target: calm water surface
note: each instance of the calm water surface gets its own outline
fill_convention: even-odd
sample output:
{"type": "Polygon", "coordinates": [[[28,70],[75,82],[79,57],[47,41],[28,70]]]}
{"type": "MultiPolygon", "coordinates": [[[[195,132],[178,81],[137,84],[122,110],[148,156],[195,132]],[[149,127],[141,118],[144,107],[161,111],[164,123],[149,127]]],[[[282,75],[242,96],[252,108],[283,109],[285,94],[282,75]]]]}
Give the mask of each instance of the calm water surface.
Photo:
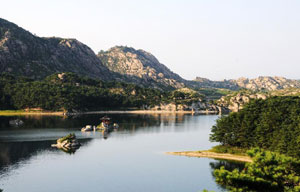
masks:
{"type": "Polygon", "coordinates": [[[80,128],[88,124],[96,125],[99,121],[100,115],[90,115],[64,119],[60,117],[41,117],[37,116],[25,117],[19,117],[26,123],[21,127],[11,127],[8,122],[17,117],[0,117],[0,188],[7,192],[39,192],[43,191],[48,192],[58,191],[69,192],[79,191],[92,192],[114,192],[118,191],[125,192],[178,192],[198,192],[204,189],[223,191],[216,183],[212,175],[213,168],[225,164],[234,166],[234,164],[210,159],[167,155],[163,152],[173,151],[208,149],[215,145],[208,140],[211,127],[219,116],[213,115],[202,115],[198,116],[186,115],[142,115],[117,114],[111,115],[113,122],[117,122],[120,126],[119,131],[111,132],[105,140],[100,132],[92,133],[81,133],[80,128]],[[83,145],[75,153],[69,154],[55,148],[50,148],[56,139],[69,133],[75,133],[83,145]]]}

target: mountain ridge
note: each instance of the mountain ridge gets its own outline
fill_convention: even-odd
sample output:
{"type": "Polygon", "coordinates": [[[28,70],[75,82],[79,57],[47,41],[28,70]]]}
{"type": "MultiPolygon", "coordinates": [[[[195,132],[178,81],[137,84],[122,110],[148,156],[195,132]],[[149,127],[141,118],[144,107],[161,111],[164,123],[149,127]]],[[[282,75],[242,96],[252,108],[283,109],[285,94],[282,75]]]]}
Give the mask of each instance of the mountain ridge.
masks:
{"type": "Polygon", "coordinates": [[[106,51],[101,51],[96,55],[94,51],[86,45],[75,39],[70,39],[55,37],[40,37],[36,36],[15,24],[6,20],[0,18],[0,73],[6,72],[12,74],[25,76],[36,79],[41,79],[51,74],[65,72],[72,72],[80,75],[107,81],[122,81],[130,83],[134,83],[144,87],[150,87],[160,89],[176,89],[185,87],[196,88],[223,88],[233,90],[243,89],[273,91],[288,88],[300,88],[300,81],[288,79],[283,77],[275,77],[263,76],[253,79],[243,78],[220,81],[213,81],[205,78],[197,77],[194,81],[185,80],[177,74],[171,71],[168,67],[161,63],[155,56],[148,52],[141,49],[136,49],[124,46],[115,46],[106,51]]]}

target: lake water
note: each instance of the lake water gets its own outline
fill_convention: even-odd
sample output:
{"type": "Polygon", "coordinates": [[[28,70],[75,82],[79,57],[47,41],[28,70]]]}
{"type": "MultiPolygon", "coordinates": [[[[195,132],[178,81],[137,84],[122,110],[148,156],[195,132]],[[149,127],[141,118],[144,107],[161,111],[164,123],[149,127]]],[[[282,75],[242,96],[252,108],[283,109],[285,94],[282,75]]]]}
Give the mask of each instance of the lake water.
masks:
{"type": "MultiPolygon", "coordinates": [[[[113,122],[117,122],[120,126],[118,130],[109,134],[105,140],[101,132],[81,133],[80,128],[88,124],[97,125],[101,115],[89,115],[64,119],[60,117],[43,117],[39,116],[19,117],[26,123],[21,127],[11,127],[8,121],[17,117],[0,117],[0,188],[7,192],[22,192],[26,191],[35,192],[51,192],[55,191],[70,192],[78,191],[94,192],[169,192],[198,192],[204,189],[219,191],[225,191],[216,184],[212,174],[213,168],[229,163],[212,159],[166,155],[164,152],[208,149],[217,144],[209,142],[210,129],[218,117],[217,115],[169,115],[165,114],[149,115],[115,114],[110,116],[113,122]],[[69,133],[74,133],[83,145],[74,153],[70,154],[51,147],[57,138],[64,136],[69,133]]],[[[232,162],[228,166],[235,166],[232,162]]]]}

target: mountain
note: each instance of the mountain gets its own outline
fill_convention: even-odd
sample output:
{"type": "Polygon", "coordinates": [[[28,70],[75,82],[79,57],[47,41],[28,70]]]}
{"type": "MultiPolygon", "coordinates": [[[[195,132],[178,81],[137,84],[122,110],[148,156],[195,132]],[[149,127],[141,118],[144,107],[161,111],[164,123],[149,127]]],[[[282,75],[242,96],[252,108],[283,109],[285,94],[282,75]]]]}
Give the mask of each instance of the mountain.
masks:
{"type": "Polygon", "coordinates": [[[153,55],[141,49],[137,50],[133,48],[121,46],[117,46],[112,48],[107,51],[100,51],[97,56],[101,60],[103,64],[111,70],[117,73],[134,77],[141,79],[145,82],[150,82],[148,83],[154,82],[165,86],[169,86],[175,88],[181,88],[185,87],[185,80],[178,75],[174,73],[168,68],[164,65],[159,62],[153,55]]]}
{"type": "Polygon", "coordinates": [[[204,78],[198,77],[193,82],[197,82],[199,87],[220,88],[225,88],[233,90],[235,90],[243,88],[248,89],[254,91],[271,91],[284,89],[289,88],[300,88],[300,81],[296,80],[287,79],[283,77],[278,77],[260,76],[260,77],[252,79],[250,79],[242,77],[238,79],[234,80],[235,79],[220,81],[212,81],[208,79],[204,78]]]}
{"type": "Polygon", "coordinates": [[[51,38],[41,38],[36,36],[12,23],[0,18],[0,73],[5,72],[17,75],[21,75],[37,79],[41,79],[46,76],[58,72],[73,72],[82,75],[105,80],[112,80],[114,76],[102,63],[91,49],[87,46],[75,39],[66,39],[53,37],[51,38]]]}

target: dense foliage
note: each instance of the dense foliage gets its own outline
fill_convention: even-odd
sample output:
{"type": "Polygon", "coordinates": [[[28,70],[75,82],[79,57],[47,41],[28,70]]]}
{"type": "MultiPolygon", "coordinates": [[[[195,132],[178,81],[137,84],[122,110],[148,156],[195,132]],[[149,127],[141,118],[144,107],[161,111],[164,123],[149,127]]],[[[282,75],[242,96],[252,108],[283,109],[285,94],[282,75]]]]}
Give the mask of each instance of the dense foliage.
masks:
{"type": "Polygon", "coordinates": [[[235,113],[231,113],[227,116],[224,116],[218,120],[216,125],[212,129],[212,134],[209,140],[219,142],[223,145],[228,146],[234,146],[244,148],[258,147],[285,154],[296,157],[300,157],[300,150],[299,146],[300,140],[300,97],[272,97],[265,100],[253,100],[240,111],[235,113]]]}
{"type": "Polygon", "coordinates": [[[260,150],[259,148],[255,148],[247,152],[252,157],[253,161],[252,163],[247,163],[244,169],[241,172],[237,169],[230,171],[227,170],[223,167],[214,171],[214,175],[218,183],[224,186],[228,189],[232,191],[274,191],[278,192],[283,191],[300,191],[300,160],[277,153],[268,151],[260,150]]]}
{"type": "MultiPolygon", "coordinates": [[[[72,73],[65,73],[63,74],[54,74],[40,81],[34,81],[28,78],[16,77],[6,74],[0,75],[0,110],[15,109],[38,108],[55,111],[61,110],[65,110],[69,111],[74,110],[99,110],[109,108],[142,108],[146,106],[153,106],[162,103],[174,102],[178,100],[178,92],[164,92],[157,89],[143,88],[136,85],[119,82],[106,82],[89,78],[81,77],[72,73]]],[[[197,94],[182,93],[184,94],[179,94],[181,102],[190,102],[199,99],[203,95],[197,94]]]]}

